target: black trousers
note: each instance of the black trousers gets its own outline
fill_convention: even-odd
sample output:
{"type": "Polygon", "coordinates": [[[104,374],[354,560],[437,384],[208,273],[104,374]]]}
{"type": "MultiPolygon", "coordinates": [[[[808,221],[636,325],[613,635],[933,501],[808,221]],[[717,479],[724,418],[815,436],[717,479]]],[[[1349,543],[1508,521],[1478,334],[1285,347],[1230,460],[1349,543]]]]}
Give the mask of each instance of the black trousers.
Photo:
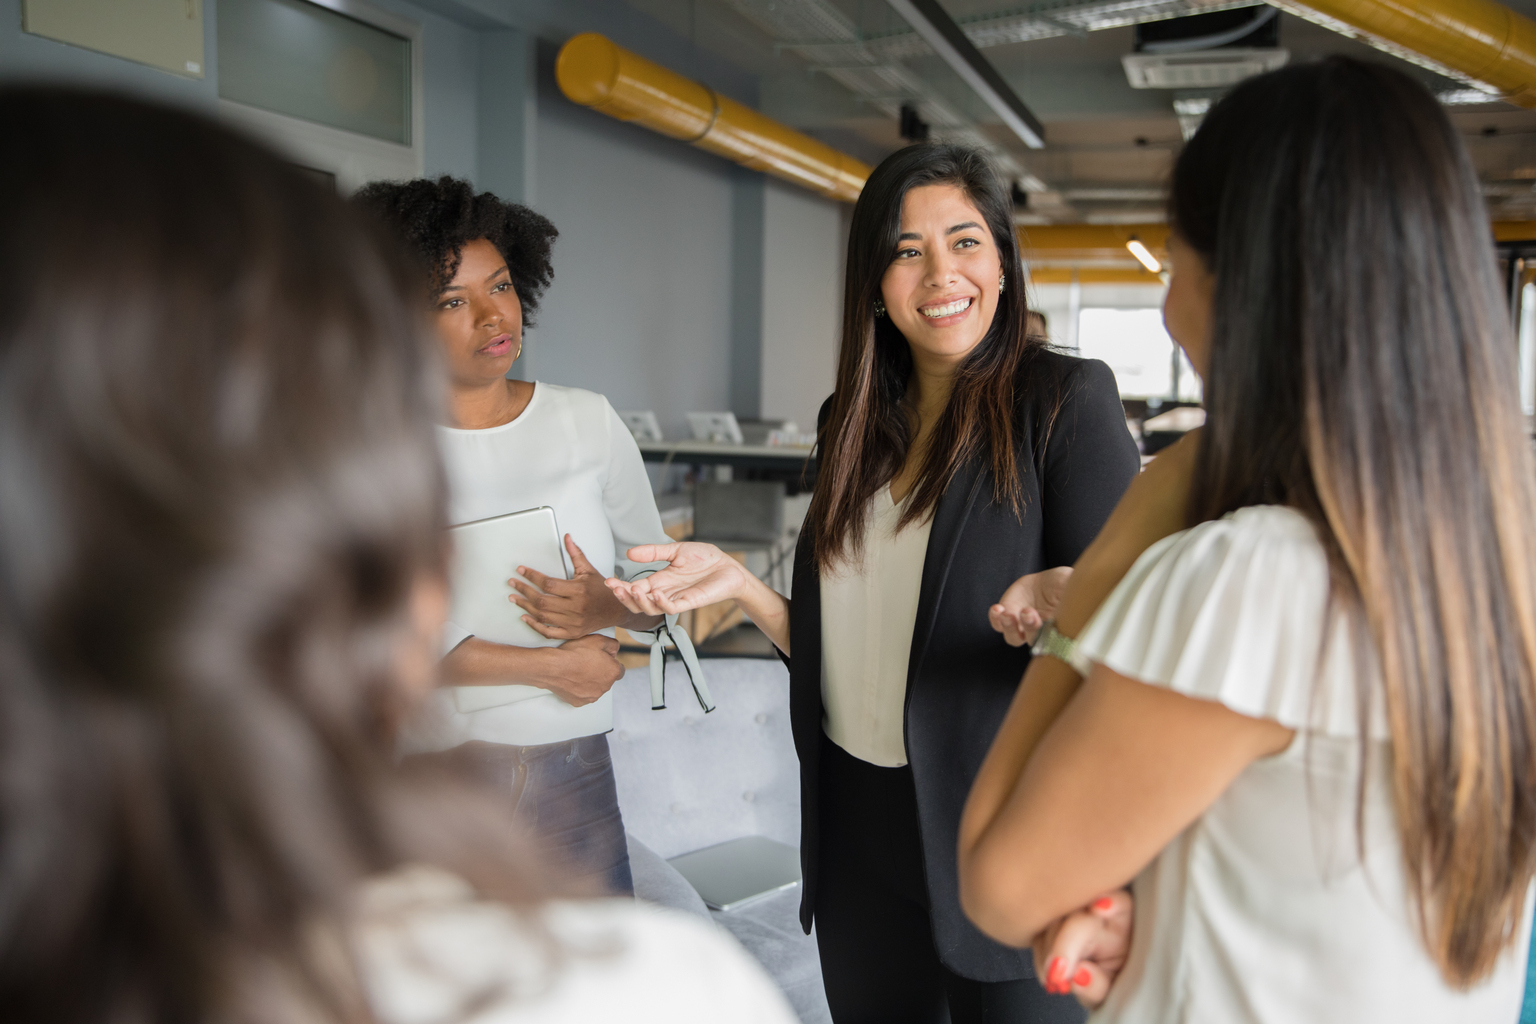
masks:
{"type": "Polygon", "coordinates": [[[820,800],[819,884],[815,910],[816,933],[828,1001],[835,1024],[982,1024],[1081,1024],[1087,1013],[1072,997],[1047,995],[1033,978],[1004,982],[980,982],[962,977],[940,963],[933,939],[920,842],[915,794],[910,768],[881,768],[853,757],[823,736],[819,776],[820,800]]]}

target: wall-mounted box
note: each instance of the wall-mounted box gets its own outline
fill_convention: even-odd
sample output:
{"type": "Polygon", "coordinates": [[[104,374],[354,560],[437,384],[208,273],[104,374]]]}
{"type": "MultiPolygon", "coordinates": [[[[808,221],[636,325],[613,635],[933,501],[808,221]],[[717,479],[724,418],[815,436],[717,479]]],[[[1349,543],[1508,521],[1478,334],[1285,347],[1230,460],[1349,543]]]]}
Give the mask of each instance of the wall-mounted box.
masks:
{"type": "Polygon", "coordinates": [[[134,61],[189,78],[204,78],[203,0],[22,0],[22,30],[46,38],[134,61]]]}

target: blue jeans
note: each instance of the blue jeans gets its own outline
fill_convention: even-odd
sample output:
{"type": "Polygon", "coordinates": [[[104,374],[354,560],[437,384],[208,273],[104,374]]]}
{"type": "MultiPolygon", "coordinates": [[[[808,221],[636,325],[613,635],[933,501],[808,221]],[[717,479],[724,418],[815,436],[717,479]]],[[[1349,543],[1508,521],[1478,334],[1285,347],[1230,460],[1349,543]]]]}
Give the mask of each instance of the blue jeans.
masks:
{"type": "Polygon", "coordinates": [[[417,756],[441,760],[451,769],[508,797],[516,823],[526,829],[549,863],[568,869],[573,882],[619,895],[633,895],[633,882],[606,734],[600,734],[554,744],[521,746],[471,741],[439,754],[417,756]]]}

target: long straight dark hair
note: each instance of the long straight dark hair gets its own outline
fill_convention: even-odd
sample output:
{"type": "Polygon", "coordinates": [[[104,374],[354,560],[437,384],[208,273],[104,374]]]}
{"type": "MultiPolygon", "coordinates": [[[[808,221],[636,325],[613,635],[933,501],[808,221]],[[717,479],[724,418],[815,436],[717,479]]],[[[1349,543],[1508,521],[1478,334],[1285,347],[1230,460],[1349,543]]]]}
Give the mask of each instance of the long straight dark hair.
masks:
{"type": "MultiPolygon", "coordinates": [[[[1207,261],[1217,283],[1206,395],[1208,418],[1191,496],[1191,521],[1209,520],[1246,505],[1283,502],[1309,515],[1331,553],[1337,601],[1360,612],[1379,654],[1393,748],[1393,790],[1408,882],[1427,947],[1450,983],[1466,986],[1485,976],[1517,933],[1536,862],[1536,489],[1515,380],[1516,348],[1500,290],[1487,214],[1468,155],[1436,100],[1402,72],[1350,59],[1333,58],[1255,78],[1218,103],[1176,164],[1169,203],[1174,228],[1207,261]]],[[[1361,706],[1380,699],[1362,677],[1361,706]]]]}
{"type": "Polygon", "coordinates": [[[100,94],[21,88],[0,91],[0,340],[0,1006],[7,1024],[371,1020],[364,990],[346,963],[346,925],[359,881],[407,862],[441,863],[504,899],[532,900],[538,889],[508,861],[505,818],[458,791],[402,777],[392,766],[391,722],[402,713],[401,656],[417,648],[408,603],[416,585],[444,574],[445,492],[432,434],[445,387],[423,310],[425,289],[366,218],[266,150],[198,117],[100,94]]]}
{"type": "Polygon", "coordinates": [[[1015,448],[1018,434],[1016,394],[1032,353],[1044,349],[1044,340],[1028,337],[1024,274],[1010,197],[982,153],[956,146],[931,144],[908,147],[887,158],[871,174],[855,206],[850,229],[845,276],[843,326],[836,384],[827,419],[819,434],[820,464],[808,517],[821,569],[862,550],[870,498],[900,471],[915,439],[912,420],[904,401],[914,367],[908,343],[889,319],[874,316],[883,275],[896,255],[903,199],[912,188],[945,183],[960,188],[982,215],[1000,255],[1005,284],[990,329],[956,370],[949,402],[932,435],[920,471],[899,522],[904,526],[929,516],[964,463],[980,456],[991,473],[995,501],[1022,511],[1022,471],[1015,448]]]}

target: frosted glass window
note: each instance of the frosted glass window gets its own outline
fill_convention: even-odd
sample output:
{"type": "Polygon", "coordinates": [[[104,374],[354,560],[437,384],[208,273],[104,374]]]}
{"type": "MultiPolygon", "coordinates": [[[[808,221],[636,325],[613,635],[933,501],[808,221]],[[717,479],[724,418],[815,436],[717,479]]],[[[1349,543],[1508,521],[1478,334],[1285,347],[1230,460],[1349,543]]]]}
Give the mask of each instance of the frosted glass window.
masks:
{"type": "Polygon", "coordinates": [[[217,12],[219,94],[223,99],[405,145],[411,144],[411,40],[303,0],[219,0],[217,12]]]}
{"type": "Polygon", "coordinates": [[[1108,364],[1114,373],[1122,398],[1155,398],[1197,402],[1201,400],[1200,381],[1187,359],[1164,329],[1161,309],[1084,308],[1079,312],[1078,349],[1082,357],[1099,359],[1108,364]],[[1179,382],[1175,393],[1175,362],[1179,382]]]}

